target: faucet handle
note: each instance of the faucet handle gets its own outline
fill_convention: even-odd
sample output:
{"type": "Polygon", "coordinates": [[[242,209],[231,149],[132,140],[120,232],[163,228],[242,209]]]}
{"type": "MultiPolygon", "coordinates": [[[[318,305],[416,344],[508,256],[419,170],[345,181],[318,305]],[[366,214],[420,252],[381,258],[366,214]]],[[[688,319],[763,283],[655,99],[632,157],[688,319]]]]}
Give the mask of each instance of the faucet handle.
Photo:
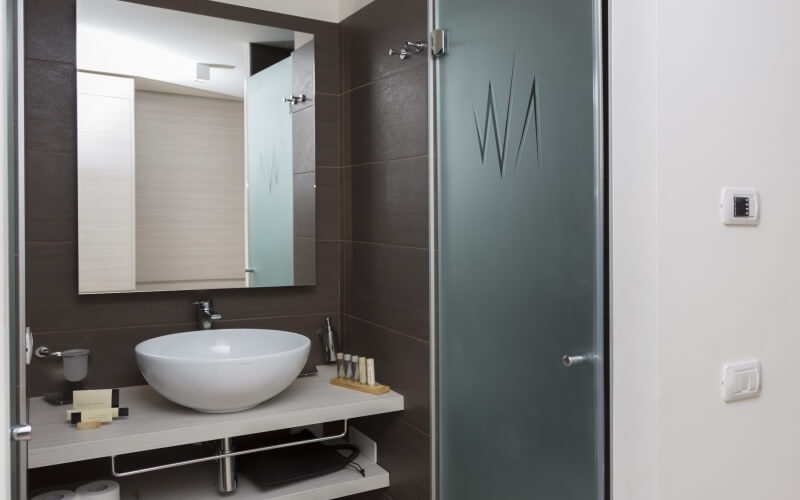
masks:
{"type": "Polygon", "coordinates": [[[192,303],[194,305],[198,306],[202,312],[207,314],[211,314],[212,310],[212,304],[210,300],[200,299],[202,300],[197,300],[192,303]]]}
{"type": "Polygon", "coordinates": [[[211,300],[203,299],[193,301],[193,305],[198,306],[198,318],[200,325],[203,329],[211,329],[213,326],[213,322],[222,319],[222,314],[213,311],[211,300]]]}

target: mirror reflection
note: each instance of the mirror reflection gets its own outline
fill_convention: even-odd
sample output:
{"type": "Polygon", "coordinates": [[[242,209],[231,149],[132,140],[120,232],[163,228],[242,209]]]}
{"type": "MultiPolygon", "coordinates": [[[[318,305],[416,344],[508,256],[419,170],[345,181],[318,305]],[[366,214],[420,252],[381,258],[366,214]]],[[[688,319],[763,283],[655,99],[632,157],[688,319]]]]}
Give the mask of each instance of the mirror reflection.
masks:
{"type": "Polygon", "coordinates": [[[77,0],[77,27],[79,286],[80,294],[145,291],[305,285],[315,284],[315,173],[314,38],[309,34],[110,0],[77,0]]]}

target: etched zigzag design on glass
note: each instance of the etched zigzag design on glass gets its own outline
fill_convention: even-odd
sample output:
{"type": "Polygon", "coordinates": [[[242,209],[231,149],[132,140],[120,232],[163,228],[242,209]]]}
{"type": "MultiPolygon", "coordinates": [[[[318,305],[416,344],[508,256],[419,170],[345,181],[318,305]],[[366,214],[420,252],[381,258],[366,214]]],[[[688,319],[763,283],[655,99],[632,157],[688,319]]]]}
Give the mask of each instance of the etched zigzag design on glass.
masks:
{"type": "MultiPolygon", "coordinates": [[[[483,133],[481,133],[477,112],[473,105],[473,112],[481,160],[485,164],[488,141],[488,130],[491,117],[492,129],[497,152],[500,177],[504,174],[507,158],[509,125],[511,120],[513,107],[513,93],[515,69],[515,56],[512,62],[507,108],[502,131],[502,141],[498,124],[493,85],[490,79],[489,84],[485,116],[483,124],[483,133]]],[[[517,168],[531,123],[534,125],[537,156],[537,163],[541,167],[540,125],[537,84],[535,76],[532,81],[525,111],[524,118],[514,161],[515,168],[517,168]]]]}

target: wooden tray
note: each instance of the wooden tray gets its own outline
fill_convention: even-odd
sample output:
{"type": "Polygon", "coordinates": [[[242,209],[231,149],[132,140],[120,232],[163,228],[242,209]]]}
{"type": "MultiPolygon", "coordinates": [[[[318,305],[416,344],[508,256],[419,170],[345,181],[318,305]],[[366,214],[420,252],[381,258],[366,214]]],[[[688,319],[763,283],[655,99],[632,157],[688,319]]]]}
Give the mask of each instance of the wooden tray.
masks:
{"type": "Polygon", "coordinates": [[[368,385],[338,377],[330,380],[331,385],[352,389],[371,394],[376,395],[384,394],[390,391],[390,387],[382,384],[368,385]]]}

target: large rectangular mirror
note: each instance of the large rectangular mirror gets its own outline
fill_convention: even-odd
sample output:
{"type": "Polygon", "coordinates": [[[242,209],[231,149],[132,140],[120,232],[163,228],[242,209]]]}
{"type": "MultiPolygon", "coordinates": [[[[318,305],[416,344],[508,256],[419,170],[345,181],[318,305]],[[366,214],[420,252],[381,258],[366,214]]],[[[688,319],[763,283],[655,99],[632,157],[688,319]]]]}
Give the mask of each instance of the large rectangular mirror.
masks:
{"type": "Polygon", "coordinates": [[[315,124],[314,37],[308,34],[112,0],[77,0],[78,198],[79,294],[146,291],[308,285],[315,284],[315,124]]]}

